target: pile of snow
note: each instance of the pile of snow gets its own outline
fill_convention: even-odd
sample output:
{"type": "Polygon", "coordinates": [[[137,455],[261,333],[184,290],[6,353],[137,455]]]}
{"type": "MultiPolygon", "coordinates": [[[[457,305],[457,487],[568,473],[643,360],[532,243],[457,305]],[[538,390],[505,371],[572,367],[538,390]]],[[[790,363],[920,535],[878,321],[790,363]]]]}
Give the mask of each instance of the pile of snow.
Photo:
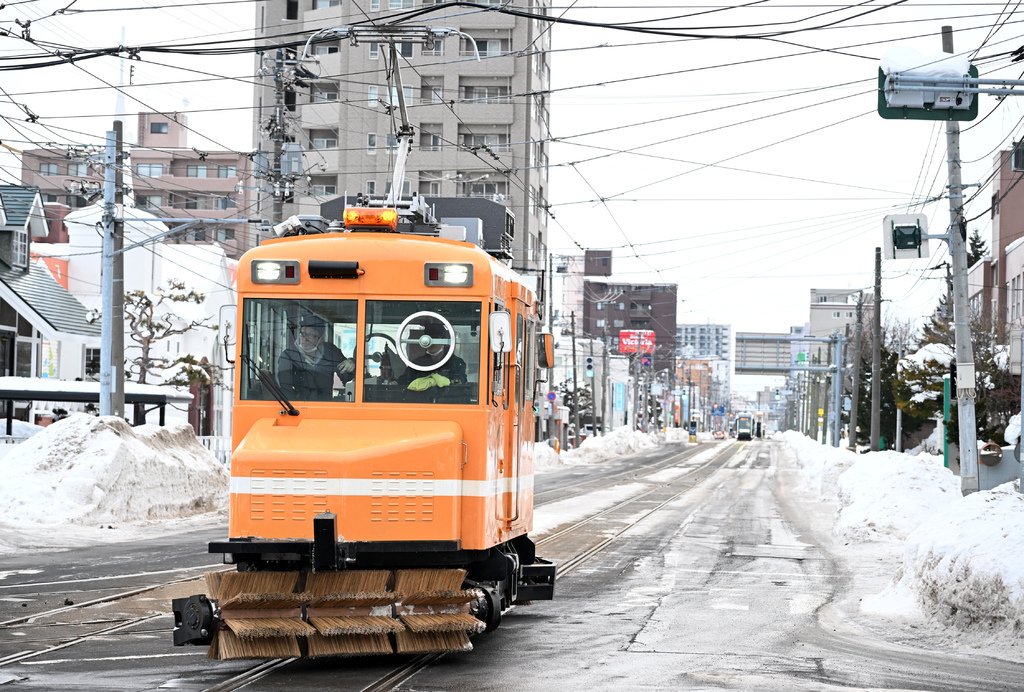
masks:
{"type": "Polygon", "coordinates": [[[1013,634],[1024,627],[1024,562],[1019,558],[1024,552],[1024,499],[1015,482],[962,498],[945,509],[941,521],[924,521],[906,540],[902,566],[893,584],[865,606],[877,612],[884,603],[899,602],[900,597],[913,599],[921,610],[957,628],[986,631],[1005,628],[1013,634]]]}
{"type": "Polygon", "coordinates": [[[198,441],[189,425],[163,427],[147,425],[133,428],[118,417],[96,417],[78,412],[49,426],[13,449],[4,459],[5,480],[0,486],[0,523],[14,531],[3,533],[10,547],[12,534],[26,529],[26,536],[46,534],[39,529],[107,526],[143,523],[152,520],[185,519],[226,507],[228,472],[198,441]]]}
{"type": "Polygon", "coordinates": [[[1021,425],[1021,414],[1019,413],[1012,416],[1004,432],[1004,439],[1007,444],[1012,446],[1016,444],[1020,435],[1021,425]]]}
{"type": "Polygon", "coordinates": [[[563,463],[573,465],[590,464],[600,462],[645,450],[654,449],[660,446],[664,440],[662,436],[657,433],[646,433],[632,429],[628,426],[623,426],[613,430],[606,435],[590,437],[583,441],[578,448],[565,451],[560,455],[563,463]]]}
{"type": "Polygon", "coordinates": [[[961,498],[960,481],[943,464],[942,456],[920,455],[916,456],[890,451],[881,451],[864,455],[837,478],[837,495],[841,506],[833,529],[836,534],[848,540],[877,540],[884,537],[904,539],[916,528],[924,518],[940,516],[955,498],[961,498]]]}
{"type": "Polygon", "coordinates": [[[923,626],[960,628],[975,637],[985,632],[995,636],[1001,631],[1015,640],[1024,625],[1024,528],[1024,495],[1019,494],[1016,482],[962,497],[959,478],[942,466],[941,456],[920,453],[916,456],[887,451],[856,455],[821,446],[799,433],[787,432],[780,437],[792,449],[805,485],[819,497],[833,495],[839,504],[832,532],[843,540],[834,547],[852,553],[871,544],[891,556],[893,579],[880,593],[863,598],[860,611],[871,616],[908,620],[918,633],[923,626]]]}
{"type": "Polygon", "coordinates": [[[936,426],[928,437],[924,439],[915,447],[908,451],[908,454],[916,456],[920,454],[933,455],[942,455],[943,451],[943,436],[944,428],[941,424],[936,426]]]}
{"type": "Polygon", "coordinates": [[[559,454],[549,445],[547,441],[544,441],[534,444],[534,473],[548,471],[561,465],[559,454]]]}
{"type": "Polygon", "coordinates": [[[823,498],[833,498],[837,496],[837,484],[839,476],[852,466],[859,456],[848,449],[825,446],[798,432],[789,430],[775,436],[775,439],[780,439],[791,448],[801,469],[804,487],[814,495],[823,498]]]}
{"type": "MultiPolygon", "coordinates": [[[[21,439],[32,437],[45,428],[42,426],[27,422],[18,420],[12,420],[12,432],[11,437],[21,439]]],[[[2,434],[6,434],[6,419],[0,422],[3,427],[2,434]]]]}

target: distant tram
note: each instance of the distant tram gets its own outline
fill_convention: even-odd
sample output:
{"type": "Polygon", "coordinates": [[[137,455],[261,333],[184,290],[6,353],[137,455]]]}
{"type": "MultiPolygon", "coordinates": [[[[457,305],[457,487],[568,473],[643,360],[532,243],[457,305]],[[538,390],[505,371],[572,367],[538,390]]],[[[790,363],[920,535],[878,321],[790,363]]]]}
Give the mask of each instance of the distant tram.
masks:
{"type": "Polygon", "coordinates": [[[747,413],[744,413],[737,416],[736,423],[737,440],[751,440],[753,436],[754,423],[753,416],[747,413]]]}

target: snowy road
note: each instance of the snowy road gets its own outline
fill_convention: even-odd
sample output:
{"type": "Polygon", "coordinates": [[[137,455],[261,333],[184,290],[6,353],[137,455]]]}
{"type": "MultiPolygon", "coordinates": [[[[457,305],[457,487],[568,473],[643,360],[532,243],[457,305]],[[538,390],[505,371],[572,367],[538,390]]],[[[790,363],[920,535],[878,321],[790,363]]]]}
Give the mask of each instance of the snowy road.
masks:
{"type": "MultiPolygon", "coordinates": [[[[400,686],[410,690],[546,689],[560,684],[582,689],[810,689],[851,688],[957,690],[1019,689],[1024,665],[915,647],[913,641],[886,642],[884,632],[866,630],[849,614],[857,593],[857,565],[833,557],[816,539],[822,518],[788,487],[779,444],[751,442],[664,447],[605,464],[560,470],[537,477],[537,486],[545,499],[537,514],[544,554],[567,564],[573,555],[598,550],[559,579],[555,601],[515,609],[493,634],[476,638],[474,652],[446,656],[400,686]]],[[[86,614],[0,627],[0,685],[25,690],[206,689],[250,666],[244,662],[207,663],[200,650],[171,648],[169,615],[27,660],[5,663],[7,656],[46,646],[127,616],[155,613],[160,605],[152,600],[135,599],[88,610],[86,614]]],[[[0,621],[44,604],[19,605],[19,598],[48,592],[39,582],[73,578],[76,600],[112,586],[87,579],[127,571],[127,566],[151,564],[159,546],[174,553],[159,565],[204,563],[209,530],[173,541],[160,540],[18,557],[0,583],[0,621]]],[[[362,689],[395,665],[393,658],[298,662],[247,686],[249,690],[362,689]]]]}

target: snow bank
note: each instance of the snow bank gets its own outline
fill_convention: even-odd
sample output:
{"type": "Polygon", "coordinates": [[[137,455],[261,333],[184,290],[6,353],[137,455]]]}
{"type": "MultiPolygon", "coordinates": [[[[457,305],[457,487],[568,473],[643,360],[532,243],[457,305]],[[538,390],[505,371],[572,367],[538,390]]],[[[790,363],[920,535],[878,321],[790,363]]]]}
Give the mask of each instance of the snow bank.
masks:
{"type": "Polygon", "coordinates": [[[1020,435],[1021,423],[1021,415],[1019,413],[1012,416],[1004,432],[1004,439],[1007,444],[1012,446],[1016,444],[1020,435]]]}
{"type": "Polygon", "coordinates": [[[561,465],[559,454],[545,441],[534,444],[534,473],[548,471],[561,465]]]}
{"type": "Polygon", "coordinates": [[[944,428],[941,424],[936,426],[928,437],[924,439],[915,447],[908,451],[908,454],[915,456],[921,454],[942,456],[943,450],[943,434],[944,428]]]}
{"type": "Polygon", "coordinates": [[[591,464],[631,454],[640,451],[658,448],[665,440],[659,433],[646,433],[631,429],[626,425],[613,430],[606,435],[591,437],[583,441],[578,448],[565,451],[560,455],[563,463],[573,465],[591,464]]]}
{"type": "Polygon", "coordinates": [[[1005,628],[1017,633],[1024,624],[1024,561],[1020,557],[1024,552],[1024,499],[1014,482],[967,496],[946,507],[941,517],[934,515],[926,518],[906,542],[902,566],[893,584],[879,598],[894,598],[907,593],[914,594],[920,607],[945,623],[963,629],[995,630],[1005,628]]]}
{"type": "Polygon", "coordinates": [[[9,527],[37,529],[73,525],[117,524],[183,518],[225,507],[228,471],[197,441],[189,425],[163,427],[147,425],[133,428],[117,417],[96,417],[78,412],[51,425],[12,450],[4,459],[5,482],[0,486],[0,520],[9,527]]]}
{"type": "Polygon", "coordinates": [[[822,445],[798,432],[790,430],[777,435],[774,439],[780,439],[791,448],[801,469],[804,486],[811,493],[821,498],[835,498],[838,477],[858,460],[858,455],[846,449],[822,445]]]}
{"type": "Polygon", "coordinates": [[[841,505],[833,530],[835,534],[849,540],[881,540],[904,539],[927,518],[940,516],[953,501],[961,497],[959,479],[943,466],[941,456],[921,455],[916,456],[890,451],[882,451],[859,455],[860,459],[837,477],[837,496],[841,505]]]}

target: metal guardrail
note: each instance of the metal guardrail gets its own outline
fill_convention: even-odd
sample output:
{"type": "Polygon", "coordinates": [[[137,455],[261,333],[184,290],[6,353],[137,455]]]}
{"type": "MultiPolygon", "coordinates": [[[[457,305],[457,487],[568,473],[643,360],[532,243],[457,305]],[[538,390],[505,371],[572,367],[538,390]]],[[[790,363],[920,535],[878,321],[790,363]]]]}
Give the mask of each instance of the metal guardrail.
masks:
{"type": "Polygon", "coordinates": [[[223,464],[227,467],[230,467],[231,447],[231,438],[227,436],[197,436],[197,440],[212,453],[223,464]]]}

